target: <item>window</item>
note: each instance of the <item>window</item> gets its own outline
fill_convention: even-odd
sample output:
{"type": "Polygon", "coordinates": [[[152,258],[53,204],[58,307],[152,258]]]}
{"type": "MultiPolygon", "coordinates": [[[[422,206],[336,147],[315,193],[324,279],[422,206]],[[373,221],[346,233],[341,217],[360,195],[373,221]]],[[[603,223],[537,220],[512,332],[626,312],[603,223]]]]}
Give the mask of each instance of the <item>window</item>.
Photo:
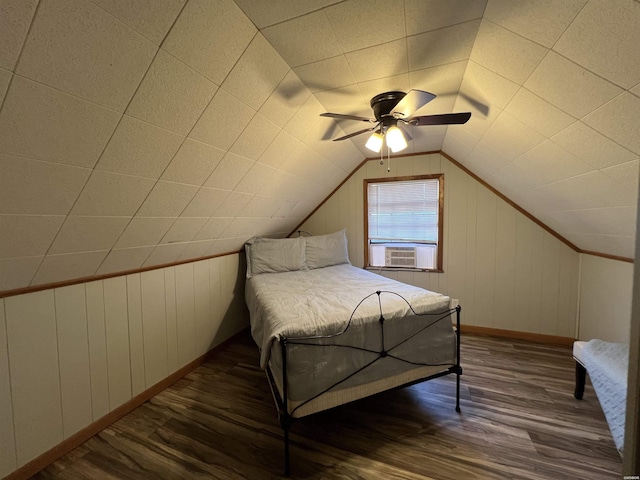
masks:
{"type": "Polygon", "coordinates": [[[442,250],[440,246],[442,239],[443,185],[444,175],[432,175],[365,180],[365,229],[367,236],[365,264],[371,267],[403,268],[442,271],[442,250]]]}

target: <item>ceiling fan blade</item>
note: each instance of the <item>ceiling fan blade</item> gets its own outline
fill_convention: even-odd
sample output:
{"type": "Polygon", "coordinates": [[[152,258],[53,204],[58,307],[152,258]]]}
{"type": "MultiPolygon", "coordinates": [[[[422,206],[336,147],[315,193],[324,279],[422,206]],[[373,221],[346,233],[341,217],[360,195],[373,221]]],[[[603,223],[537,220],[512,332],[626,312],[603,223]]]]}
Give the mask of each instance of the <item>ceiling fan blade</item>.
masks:
{"type": "Polygon", "coordinates": [[[437,97],[432,93],[420,90],[412,89],[405,95],[391,111],[390,114],[395,117],[407,119],[420,108],[437,97]]]}
{"type": "Polygon", "coordinates": [[[333,113],[326,112],[328,113],[324,113],[320,114],[320,116],[339,119],[352,120],[362,121],[370,123],[372,123],[376,122],[376,120],[364,117],[352,115],[333,113]]]}
{"type": "Polygon", "coordinates": [[[440,125],[463,124],[467,122],[471,116],[471,112],[466,112],[462,113],[441,114],[420,116],[408,119],[407,122],[413,125],[423,126],[426,125],[440,125]]]}
{"type": "Polygon", "coordinates": [[[347,139],[373,130],[377,128],[379,126],[377,125],[373,126],[373,127],[354,132],[338,138],[332,140],[335,141],[339,141],[347,139]]]}

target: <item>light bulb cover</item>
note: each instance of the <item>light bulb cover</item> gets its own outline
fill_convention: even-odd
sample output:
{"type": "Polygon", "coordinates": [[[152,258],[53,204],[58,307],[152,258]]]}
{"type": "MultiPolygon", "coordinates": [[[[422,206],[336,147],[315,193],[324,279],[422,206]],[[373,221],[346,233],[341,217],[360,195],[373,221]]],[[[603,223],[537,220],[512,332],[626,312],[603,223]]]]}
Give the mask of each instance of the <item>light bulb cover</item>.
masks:
{"type": "Polygon", "coordinates": [[[374,132],[367,141],[365,145],[366,148],[377,153],[380,152],[382,145],[383,141],[383,137],[380,133],[374,132]]]}
{"type": "Polygon", "coordinates": [[[396,126],[390,126],[385,135],[386,141],[388,146],[394,154],[407,148],[408,145],[401,129],[396,126]]]}

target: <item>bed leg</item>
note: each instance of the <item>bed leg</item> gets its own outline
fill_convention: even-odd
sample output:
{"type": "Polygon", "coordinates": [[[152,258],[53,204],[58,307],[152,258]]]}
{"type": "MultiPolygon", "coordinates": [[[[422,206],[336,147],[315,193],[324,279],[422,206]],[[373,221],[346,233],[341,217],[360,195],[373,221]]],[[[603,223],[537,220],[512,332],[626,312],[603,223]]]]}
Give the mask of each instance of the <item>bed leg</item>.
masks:
{"type": "Polygon", "coordinates": [[[287,415],[281,418],[281,425],[283,429],[284,449],[284,476],[289,477],[290,475],[290,465],[289,442],[289,431],[291,422],[287,415]]]}
{"type": "Polygon", "coordinates": [[[576,362],[576,368],[575,370],[576,382],[574,394],[574,397],[579,400],[583,398],[584,391],[586,378],[586,368],[577,361],[576,362]]]}

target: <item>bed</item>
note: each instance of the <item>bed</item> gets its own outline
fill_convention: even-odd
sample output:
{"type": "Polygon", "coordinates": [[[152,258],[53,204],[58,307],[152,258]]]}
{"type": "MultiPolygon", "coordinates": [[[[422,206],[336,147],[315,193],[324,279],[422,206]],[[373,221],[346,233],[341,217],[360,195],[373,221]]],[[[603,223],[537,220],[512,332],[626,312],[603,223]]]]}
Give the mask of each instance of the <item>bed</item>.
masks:
{"type": "Polygon", "coordinates": [[[349,263],[345,230],[326,235],[281,239],[253,238],[245,244],[247,259],[247,273],[245,297],[250,314],[251,334],[260,351],[260,367],[265,370],[284,433],[285,474],[289,475],[289,430],[293,420],[384,391],[451,374],[456,374],[456,411],[460,412],[459,391],[461,370],[459,354],[460,307],[451,308],[450,297],[399,282],[353,266],[349,263]]]}
{"type": "Polygon", "coordinates": [[[608,342],[598,339],[587,341],[575,341],[573,347],[573,356],[576,362],[576,386],[574,396],[578,399],[583,399],[586,373],[588,373],[593,387],[601,406],[617,449],[622,456],[623,451],[627,392],[627,378],[629,355],[629,345],[621,343],[608,342]]]}

